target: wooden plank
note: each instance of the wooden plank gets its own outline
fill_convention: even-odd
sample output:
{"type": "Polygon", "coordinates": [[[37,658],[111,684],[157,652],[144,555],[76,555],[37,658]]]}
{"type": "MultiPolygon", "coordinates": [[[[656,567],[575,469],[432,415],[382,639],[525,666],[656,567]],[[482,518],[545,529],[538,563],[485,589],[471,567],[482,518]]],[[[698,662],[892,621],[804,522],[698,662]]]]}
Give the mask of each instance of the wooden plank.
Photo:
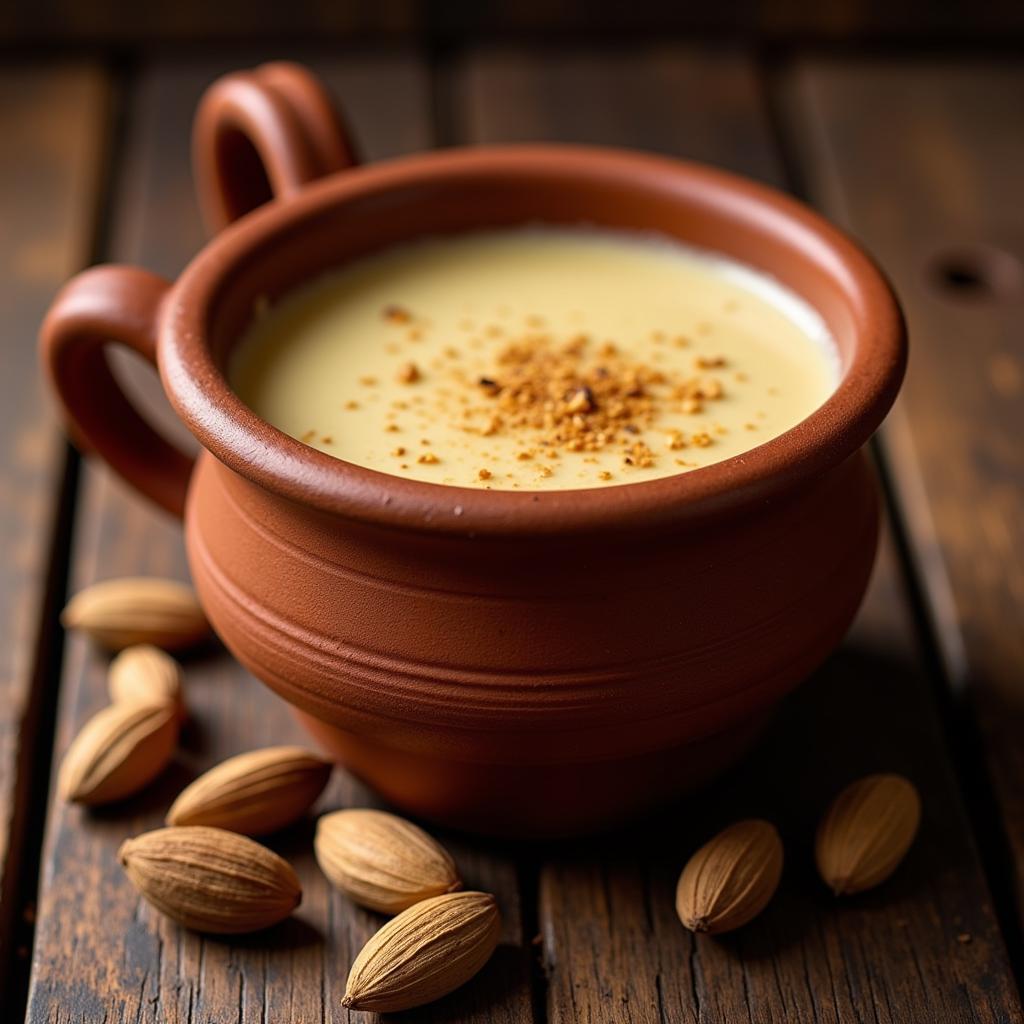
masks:
{"type": "Polygon", "coordinates": [[[518,52],[499,49],[484,51],[458,69],[456,85],[461,101],[457,111],[457,126],[463,137],[475,142],[553,140],[580,143],[607,144],[658,150],[695,158],[717,154],[717,164],[773,184],[782,183],[782,169],[771,143],[767,121],[752,114],[756,107],[756,81],[751,63],[735,53],[691,53],[682,61],[676,47],[667,46],[615,51],[571,50],[532,60],[518,52]],[[709,81],[715,84],[714,103],[708,101],[709,81]]]}
{"type": "MultiPolygon", "coordinates": [[[[791,1021],[1010,1020],[1020,1015],[1004,948],[943,741],[891,550],[887,544],[859,622],[840,652],[793,697],[761,747],[745,765],[703,795],[620,838],[568,848],[547,860],[540,874],[540,921],[549,980],[547,1007],[549,1021],[791,1021]],[[815,876],[810,853],[816,818],[842,785],[866,772],[900,770],[920,785],[926,810],[922,833],[904,867],[886,886],[856,899],[835,902],[815,876]],[[789,852],[783,887],[764,916],[736,935],[719,940],[689,935],[674,918],[675,880],[689,853],[721,826],[751,814],[777,821],[789,852]]],[[[632,144],[702,159],[772,178],[778,174],[754,74],[742,59],[643,49],[619,52],[607,69],[597,57],[483,54],[460,72],[465,95],[460,118],[470,138],[578,138],[632,144]]]]}
{"type": "Polygon", "coordinates": [[[419,25],[419,0],[348,0],[344,3],[324,3],[317,0],[294,0],[286,5],[269,0],[209,4],[199,0],[181,0],[174,4],[139,5],[125,0],[93,0],[88,5],[9,3],[0,8],[0,40],[51,42],[79,41],[102,42],[158,42],[207,43],[214,38],[237,45],[239,40],[273,39],[279,48],[289,40],[348,37],[387,36],[410,33],[419,25]]]}
{"type": "Polygon", "coordinates": [[[0,561],[4,571],[0,583],[0,966],[13,969],[16,916],[24,911],[34,889],[33,799],[38,799],[33,777],[40,755],[45,758],[49,749],[48,677],[52,670],[53,609],[48,602],[59,588],[49,572],[58,540],[59,501],[66,474],[66,447],[43,391],[35,343],[39,323],[55,288],[90,258],[108,115],[107,84],[101,72],[91,66],[62,64],[32,68],[10,67],[0,72],[0,317],[4,332],[0,399],[0,561]]]}
{"type": "Polygon", "coordinates": [[[968,38],[1004,41],[1024,30],[1024,12],[1014,0],[992,0],[980,5],[961,0],[937,4],[922,0],[891,0],[885,4],[864,0],[788,0],[784,3],[754,3],[749,0],[724,0],[707,4],[678,3],[671,0],[633,0],[629,3],[595,3],[589,0],[491,0],[486,4],[468,0],[436,0],[428,16],[432,30],[437,34],[478,40],[486,34],[505,39],[511,33],[542,35],[570,41],[584,33],[589,40],[609,41],[613,47],[629,33],[633,36],[675,33],[676,39],[730,32],[745,39],[849,41],[870,38],[902,39],[911,42],[968,38]]]}
{"type": "Polygon", "coordinates": [[[238,39],[306,40],[411,35],[473,41],[512,34],[551,37],[619,40],[625,35],[676,33],[685,38],[723,33],[774,40],[902,39],[910,42],[971,39],[1003,42],[1024,32],[1024,16],[1016,0],[987,0],[982,4],[953,0],[937,4],[922,0],[830,0],[787,0],[783,3],[757,3],[752,0],[719,0],[715,3],[680,3],[669,0],[633,0],[629,3],[596,3],[586,0],[487,0],[348,0],[344,3],[301,0],[284,5],[268,0],[211,4],[195,0],[180,0],[176,4],[140,5],[127,0],[92,0],[91,4],[49,3],[9,3],[0,8],[0,40],[180,43],[215,40],[237,44],[238,39]]]}
{"type": "Polygon", "coordinates": [[[948,678],[975,710],[994,791],[1012,853],[1012,885],[1020,918],[1024,920],[1024,685],[1024,403],[1024,225],[1021,169],[1024,165],[1024,69],[996,63],[917,62],[910,64],[814,61],[802,65],[795,74],[790,95],[795,121],[808,127],[795,135],[804,151],[809,183],[825,208],[863,238],[893,278],[908,317],[913,355],[900,409],[884,433],[885,444],[948,678]],[[884,128],[876,115],[885,110],[884,128]]]}
{"type": "MultiPolygon", "coordinates": [[[[172,796],[190,776],[232,753],[266,744],[304,740],[283,704],[224,655],[192,662],[187,670],[188,700],[194,716],[177,763],[153,790],[109,813],[90,814],[55,803],[51,807],[29,1017],[33,1021],[123,1019],[154,1021],[312,1021],[349,1019],[340,1004],[349,963],[381,918],[356,909],[327,885],[311,857],[311,825],[294,828],[273,842],[295,865],[304,885],[304,901],[294,920],[266,935],[233,942],[205,938],[182,931],[139,902],[116,862],[115,851],[124,837],[157,825],[172,796]]],[[[203,85],[226,66],[162,64],[146,72],[136,86],[112,255],[173,275],[202,242],[187,169],[188,125],[203,85]]],[[[74,586],[124,572],[187,575],[179,527],[131,495],[105,471],[90,466],[84,485],[84,506],[74,548],[74,586]]],[[[350,57],[321,62],[318,67],[348,109],[365,153],[378,157],[429,145],[428,85],[423,67],[409,56],[350,57]]],[[[409,1019],[520,1022],[531,1020],[528,966],[521,944],[522,931],[515,865],[486,846],[445,837],[469,885],[496,892],[505,915],[504,946],[479,979],[452,997],[409,1019]]],[[[76,637],[69,642],[60,712],[58,751],[62,751],[83,720],[105,702],[104,661],[76,637]]],[[[370,794],[340,776],[320,804],[324,808],[366,804],[370,794]]]]}

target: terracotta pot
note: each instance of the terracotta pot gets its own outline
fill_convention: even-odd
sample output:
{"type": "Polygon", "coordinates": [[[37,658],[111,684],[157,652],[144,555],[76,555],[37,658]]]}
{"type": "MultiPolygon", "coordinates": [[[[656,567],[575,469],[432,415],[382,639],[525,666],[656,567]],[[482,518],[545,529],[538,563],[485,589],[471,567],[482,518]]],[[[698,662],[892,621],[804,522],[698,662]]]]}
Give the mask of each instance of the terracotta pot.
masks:
{"type": "Polygon", "coordinates": [[[243,664],[291,703],[323,746],[402,809],[459,826],[514,835],[571,833],[608,824],[706,780],[741,754],[777,702],[827,656],[844,634],[862,598],[874,556],[878,521],[876,489],[862,448],[892,404],[905,366],[905,337],[896,301],[879,272],[851,241],[801,204],[760,185],[707,167],[645,154],[571,146],[536,145],[445,150],[355,168],[344,130],[320,85],[299,67],[277,64],[225,78],[211,88],[198,111],[194,142],[200,198],[216,235],[173,285],[139,269],[103,266],[77,276],[56,299],[41,333],[45,361],[74,429],[115,469],[161,506],[183,515],[194,582],[215,629],[243,664]],[[828,402],[793,429],[741,456],[677,477],[589,491],[531,493],[472,490],[402,479],[334,459],[283,434],[244,407],[223,378],[224,361],[261,295],[276,297],[328,268],[412,236],[523,222],[580,223],[655,231],[730,255],[776,276],[821,311],[841,349],[842,381],[828,402]],[[102,353],[111,338],[153,360],[172,404],[205,449],[196,466],[148,428],[117,389],[102,353]]]}

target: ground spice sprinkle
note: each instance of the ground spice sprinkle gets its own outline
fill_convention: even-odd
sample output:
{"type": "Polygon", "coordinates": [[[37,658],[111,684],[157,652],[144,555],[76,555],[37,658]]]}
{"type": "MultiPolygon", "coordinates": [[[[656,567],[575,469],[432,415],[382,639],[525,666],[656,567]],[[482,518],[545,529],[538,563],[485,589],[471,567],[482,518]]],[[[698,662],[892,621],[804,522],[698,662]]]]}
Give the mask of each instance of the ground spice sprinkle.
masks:
{"type": "MultiPolygon", "coordinates": [[[[463,407],[463,429],[486,436],[528,434],[537,447],[554,454],[559,450],[571,452],[595,452],[620,448],[624,464],[646,468],[655,465],[657,454],[639,435],[653,426],[664,410],[695,414],[704,411],[704,403],[722,398],[726,392],[719,380],[702,374],[694,376],[673,375],[622,353],[612,340],[596,343],[584,333],[560,342],[549,333],[532,330],[505,345],[498,354],[494,371],[476,379],[474,390],[478,400],[463,407]]],[[[687,447],[687,438],[677,429],[668,435],[667,446],[673,450],[687,447]]],[[[711,435],[700,431],[692,440],[698,447],[712,443],[711,435]]],[[[715,358],[702,362],[700,368],[723,366],[725,361],[715,358]]],[[[516,454],[520,460],[533,458],[531,449],[516,454]]]]}

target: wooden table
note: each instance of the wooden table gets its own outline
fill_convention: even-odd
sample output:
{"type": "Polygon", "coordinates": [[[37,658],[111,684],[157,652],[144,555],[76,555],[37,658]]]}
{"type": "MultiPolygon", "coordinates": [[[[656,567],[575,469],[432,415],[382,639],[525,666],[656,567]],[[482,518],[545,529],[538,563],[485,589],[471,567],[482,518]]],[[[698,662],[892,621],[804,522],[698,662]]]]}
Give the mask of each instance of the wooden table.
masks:
{"type": "MultiPolygon", "coordinates": [[[[133,261],[172,277],[202,244],[187,162],[188,121],[203,86],[220,72],[272,56],[308,57],[344,102],[368,159],[459,142],[553,138],[633,146],[708,161],[798,192],[864,240],[893,278],[908,313],[914,355],[907,386],[875,449],[886,487],[889,526],[867,603],[843,648],[790,700],[756,755],[704,795],[624,835],[559,846],[518,848],[445,835],[469,884],[496,892],[505,916],[504,944],[486,970],[461,992],[407,1019],[492,1022],[675,1021],[1020,1021],[1024,852],[1024,213],[1024,68],[1006,61],[789,56],[759,64],[745,52],[632,41],[609,50],[460,48],[433,56],[395,48],[313,55],[265,50],[209,59],[140,58],[110,66],[71,60],[5,64],[0,74],[0,429],[0,665],[0,821],[2,1020],[307,1022],[347,1018],[339,1002],[352,955],[380,922],[329,889],[313,861],[305,825],[275,841],[301,873],[306,898],[295,919],[269,934],[230,942],[183,932],[139,901],[113,856],[121,838],[155,826],[182,783],[227,754],[300,736],[284,706],[223,654],[188,663],[188,698],[194,713],[179,760],[156,787],[117,809],[89,814],[52,799],[52,768],[83,721],[105,702],[105,660],[78,637],[63,639],[56,618],[67,593],[101,578],[129,573],[187,575],[179,527],[66,447],[37,371],[34,334],[50,296],[70,273],[94,260],[133,261]],[[809,847],[823,805],[846,782],[872,770],[903,771],[921,787],[925,811],[922,834],[896,877],[874,892],[837,902],[815,878],[809,847]],[[686,933],[673,914],[674,881],[689,852],[720,826],[748,813],[771,817],[782,830],[789,860],[780,894],[756,923],[721,940],[686,933]]],[[[373,797],[339,773],[321,806],[365,805],[373,797]]],[[[156,394],[144,370],[128,368],[143,390],[156,394]]]]}

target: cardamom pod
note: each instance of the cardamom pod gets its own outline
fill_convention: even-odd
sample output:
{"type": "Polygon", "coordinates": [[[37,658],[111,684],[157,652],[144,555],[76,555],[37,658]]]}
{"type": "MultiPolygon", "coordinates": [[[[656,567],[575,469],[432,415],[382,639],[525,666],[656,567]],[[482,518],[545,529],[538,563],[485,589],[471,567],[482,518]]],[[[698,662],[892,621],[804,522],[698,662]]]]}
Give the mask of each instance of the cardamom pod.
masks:
{"type": "Polygon", "coordinates": [[[108,691],[112,701],[126,703],[166,703],[173,706],[182,720],[185,716],[181,666],[165,652],[150,644],[141,644],[125,648],[111,662],[108,672],[108,691]]]}
{"type": "Polygon", "coordinates": [[[174,707],[166,704],[118,703],[104,708],[88,721],[72,742],[64,756],[58,775],[57,790],[62,799],[89,805],[97,805],[122,799],[142,789],[165,768],[173,756],[179,733],[179,719],[174,707]]]}
{"type": "Polygon", "coordinates": [[[297,746],[281,746],[252,751],[229,758],[197,778],[181,792],[167,813],[166,823],[171,826],[207,825],[249,835],[264,835],[289,825],[305,814],[322,792],[330,777],[333,764],[313,753],[297,746]]]}
{"type": "Polygon", "coordinates": [[[464,984],[480,970],[491,956],[499,940],[501,918],[493,895],[477,892],[459,892],[432,897],[409,907],[382,927],[365,945],[352,964],[342,1005],[347,1008],[385,1013],[400,1011],[432,1002],[464,984]]]}
{"type": "Polygon", "coordinates": [[[837,895],[858,893],[878,885],[893,873],[911,846],[919,826],[921,815],[921,802],[916,789],[909,780],[897,774],[874,774],[866,777],[846,787],[832,803],[821,822],[816,836],[815,857],[820,875],[837,895]]]}
{"type": "Polygon", "coordinates": [[[397,913],[424,899],[460,889],[461,884],[454,861],[439,843],[417,826],[393,814],[369,809],[347,809],[324,815],[319,819],[314,844],[317,860],[324,873],[333,884],[358,904],[383,913],[397,913]]]}
{"type": "Polygon", "coordinates": [[[678,882],[676,897],[677,913],[685,927],[692,931],[716,934],[729,931],[748,923],[766,907],[774,894],[781,878],[784,856],[781,840],[775,827],[767,821],[751,819],[739,822],[725,829],[698,850],[685,865],[678,882]]]}
{"type": "Polygon", "coordinates": [[[134,886],[154,907],[184,926],[204,933],[233,934],[264,929],[284,919],[301,903],[301,885],[291,865],[269,849],[237,833],[210,827],[161,828],[124,841],[117,856],[134,886]]]}
{"type": "Polygon", "coordinates": [[[207,637],[209,628],[192,588],[186,584],[168,579],[145,577],[127,577],[107,580],[91,585],[74,596],[64,609],[61,619],[66,628],[83,630],[102,646],[111,650],[119,650],[137,644],[149,644],[171,651],[191,647],[207,637]]]}

